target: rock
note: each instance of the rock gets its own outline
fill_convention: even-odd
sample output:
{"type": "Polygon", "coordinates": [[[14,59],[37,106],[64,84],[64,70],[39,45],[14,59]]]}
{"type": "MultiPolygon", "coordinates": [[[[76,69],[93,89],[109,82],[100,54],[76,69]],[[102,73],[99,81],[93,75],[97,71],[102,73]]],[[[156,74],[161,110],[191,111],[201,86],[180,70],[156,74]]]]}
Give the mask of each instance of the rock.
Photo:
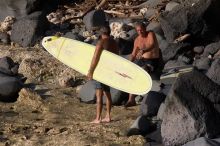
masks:
{"type": "Polygon", "coordinates": [[[174,9],[175,7],[179,5],[179,3],[172,1],[171,1],[166,5],[165,10],[166,11],[170,11],[174,9]]]}
{"type": "Polygon", "coordinates": [[[82,36],[81,36],[78,34],[70,32],[68,32],[63,36],[65,37],[76,40],[83,41],[85,38],[82,36]]]}
{"type": "MultiPolygon", "coordinates": [[[[151,9],[147,9],[147,11],[146,11],[143,13],[142,13],[144,17],[144,18],[148,19],[152,17],[158,13],[157,9],[149,8],[151,9]]],[[[141,11],[141,10],[140,9],[140,11],[141,11]]]]}
{"type": "Polygon", "coordinates": [[[39,40],[42,35],[44,35],[45,31],[49,26],[49,24],[43,12],[36,12],[26,17],[19,19],[13,24],[11,34],[12,32],[10,40],[12,41],[19,44],[24,47],[36,45],[34,44],[39,40]]]}
{"type": "Polygon", "coordinates": [[[121,38],[117,38],[119,39],[116,39],[116,41],[118,45],[118,46],[120,49],[120,55],[127,55],[132,53],[133,47],[133,40],[126,40],[121,38]]]}
{"type": "Polygon", "coordinates": [[[10,40],[9,35],[8,34],[4,32],[0,32],[0,42],[2,42],[4,44],[9,44],[10,40]]]}
{"type": "Polygon", "coordinates": [[[193,48],[193,51],[198,54],[202,54],[204,50],[204,46],[197,46],[193,48]]]}
{"type": "Polygon", "coordinates": [[[198,138],[192,141],[188,142],[182,146],[219,146],[220,144],[220,138],[212,139],[210,139],[205,137],[202,137],[198,138]]]}
{"type": "MultiPolygon", "coordinates": [[[[95,103],[96,101],[95,88],[94,81],[88,81],[87,83],[83,85],[79,92],[80,99],[82,102],[89,103],[95,103]]],[[[112,105],[122,105],[122,103],[126,101],[128,97],[128,94],[119,90],[115,89],[110,87],[110,91],[112,100],[112,105]]],[[[103,102],[105,105],[106,99],[106,97],[103,96],[103,102]]]]}
{"type": "Polygon", "coordinates": [[[72,87],[76,85],[76,81],[75,72],[74,70],[70,68],[66,68],[64,71],[62,71],[58,77],[58,82],[61,87],[72,87]]]}
{"type": "Polygon", "coordinates": [[[220,124],[219,126],[220,118],[220,113],[217,112],[213,104],[219,103],[220,99],[220,86],[211,81],[208,77],[201,73],[196,70],[182,75],[177,79],[172,88],[168,96],[165,101],[166,108],[164,114],[162,123],[161,128],[161,132],[164,145],[174,146],[175,145],[180,145],[199,137],[202,135],[206,135],[206,137],[212,137],[217,136],[220,132],[220,124]]]}
{"type": "Polygon", "coordinates": [[[0,71],[1,73],[5,73],[5,74],[13,76],[18,74],[18,69],[19,65],[12,60],[11,58],[6,56],[7,57],[0,58],[0,71]]]}
{"type": "Polygon", "coordinates": [[[164,117],[164,112],[166,107],[164,102],[162,103],[161,104],[158,111],[157,115],[157,119],[162,121],[162,120],[164,117]]]}
{"type": "Polygon", "coordinates": [[[178,36],[179,34],[183,34],[188,33],[192,35],[199,35],[203,29],[204,25],[205,26],[204,22],[202,18],[205,12],[209,7],[211,3],[211,0],[186,0],[181,4],[170,11],[165,11],[159,18],[160,23],[167,41],[169,42],[173,42],[178,36]]]}
{"type": "Polygon", "coordinates": [[[183,62],[178,60],[170,60],[165,64],[164,68],[165,70],[170,68],[174,68],[182,66],[186,66],[186,63],[183,62]]]}
{"type": "Polygon", "coordinates": [[[190,45],[186,43],[169,43],[169,44],[166,49],[162,50],[163,60],[166,62],[171,59],[173,59],[180,53],[187,50],[187,48],[188,50],[190,45]]]}
{"type": "Polygon", "coordinates": [[[94,83],[92,82],[94,81],[89,81],[83,85],[79,92],[80,101],[82,102],[89,103],[96,103],[95,87],[94,83]]]}
{"type": "Polygon", "coordinates": [[[164,36],[163,31],[159,22],[153,21],[148,24],[146,29],[148,30],[146,31],[152,31],[159,35],[161,35],[162,38],[163,34],[164,36]]]}
{"type": "Polygon", "coordinates": [[[151,91],[146,95],[148,96],[144,96],[142,103],[141,101],[140,110],[140,114],[144,116],[151,117],[156,116],[159,109],[160,105],[165,99],[165,98],[167,96],[162,93],[153,91],[151,91]]]}
{"type": "Polygon", "coordinates": [[[104,25],[106,24],[106,19],[105,14],[103,10],[92,10],[83,17],[83,22],[85,25],[87,30],[91,30],[104,25]]]}
{"type": "Polygon", "coordinates": [[[23,88],[19,93],[19,96],[14,107],[16,109],[21,109],[21,111],[24,107],[26,109],[28,108],[33,111],[39,111],[43,112],[48,110],[47,109],[41,96],[34,91],[31,91],[33,90],[27,88],[23,88]]]}
{"type": "Polygon", "coordinates": [[[181,62],[183,62],[187,64],[190,64],[192,60],[193,59],[191,59],[188,57],[184,55],[180,55],[180,57],[179,55],[177,60],[181,62]]]}
{"type": "Polygon", "coordinates": [[[156,129],[156,125],[154,124],[149,120],[148,120],[146,116],[139,116],[134,122],[130,128],[128,130],[126,136],[138,135],[142,135],[142,136],[146,135],[146,134],[151,132],[155,130],[156,129]]]}
{"type": "Polygon", "coordinates": [[[193,65],[194,66],[198,68],[200,70],[208,70],[209,69],[211,64],[211,60],[207,57],[202,57],[202,58],[194,60],[193,65]]]}
{"type": "Polygon", "coordinates": [[[218,42],[212,43],[206,46],[202,55],[202,56],[207,57],[210,55],[211,55],[215,56],[213,55],[218,52],[219,49],[220,51],[220,41],[218,42]]]}
{"type": "Polygon", "coordinates": [[[25,17],[33,12],[45,9],[51,9],[55,7],[57,7],[59,1],[57,0],[48,0],[44,1],[40,0],[15,0],[17,1],[11,0],[3,0],[1,1],[0,2],[0,22],[2,19],[3,21],[5,17],[10,16],[15,16],[17,18],[25,17]],[[47,6],[49,5],[50,7],[47,6]]]}
{"type": "Polygon", "coordinates": [[[166,49],[169,45],[169,44],[163,36],[159,34],[155,33],[159,46],[159,47],[162,51],[166,49]]]}
{"type": "Polygon", "coordinates": [[[214,82],[218,84],[219,86],[220,84],[220,59],[215,59],[215,62],[214,60],[206,75],[214,82]]]}
{"type": "Polygon", "coordinates": [[[17,97],[18,97],[18,93],[21,89],[23,86],[23,84],[18,78],[6,75],[2,73],[0,73],[0,101],[7,102],[11,102],[16,101],[17,97]]]}

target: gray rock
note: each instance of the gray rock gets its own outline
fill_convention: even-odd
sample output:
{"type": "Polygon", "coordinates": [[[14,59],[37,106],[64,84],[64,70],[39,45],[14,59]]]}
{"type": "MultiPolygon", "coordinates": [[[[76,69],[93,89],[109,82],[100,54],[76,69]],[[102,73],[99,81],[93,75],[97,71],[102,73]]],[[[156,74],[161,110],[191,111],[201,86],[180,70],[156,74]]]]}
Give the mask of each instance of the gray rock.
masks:
{"type": "Polygon", "coordinates": [[[144,13],[144,17],[147,19],[151,18],[153,16],[157,13],[157,9],[156,9],[151,8],[149,9],[144,13]]]}
{"type": "Polygon", "coordinates": [[[184,146],[220,146],[220,138],[212,139],[210,139],[205,137],[201,137],[199,138],[198,138],[183,145],[184,146]]]}
{"type": "Polygon", "coordinates": [[[166,5],[165,10],[166,11],[170,11],[175,8],[175,7],[179,5],[179,3],[172,1],[171,1],[166,5]]]}
{"type": "Polygon", "coordinates": [[[38,41],[39,41],[41,36],[44,35],[45,31],[49,26],[49,23],[44,13],[42,12],[37,12],[18,20],[13,24],[11,34],[11,38],[10,36],[11,41],[12,41],[19,44],[24,47],[32,46],[38,41]]]}
{"type": "Polygon", "coordinates": [[[220,41],[218,42],[212,43],[206,46],[202,55],[202,56],[207,57],[210,55],[213,55],[218,52],[219,49],[220,51],[220,41]]]}
{"type": "Polygon", "coordinates": [[[140,111],[141,115],[145,116],[150,117],[156,116],[159,109],[160,105],[165,99],[166,95],[163,94],[163,93],[152,91],[150,91],[147,95],[147,97],[146,95],[141,103],[140,107],[140,111]]]}
{"type": "Polygon", "coordinates": [[[45,1],[39,0],[15,0],[17,1],[11,0],[1,0],[0,3],[0,22],[2,19],[3,21],[5,17],[10,16],[15,16],[17,18],[25,17],[33,12],[45,9],[49,9],[57,7],[58,5],[59,0],[43,0],[45,1]]]}
{"type": "Polygon", "coordinates": [[[204,50],[204,46],[197,46],[193,48],[193,51],[198,54],[202,54],[204,50]]]}
{"type": "Polygon", "coordinates": [[[92,30],[98,27],[102,26],[106,24],[106,19],[105,14],[103,10],[92,10],[83,17],[83,22],[85,25],[87,29],[88,30],[92,30]]]}
{"type": "Polygon", "coordinates": [[[65,37],[76,40],[83,41],[85,38],[82,36],[81,36],[78,34],[70,32],[68,32],[63,36],[65,37]]]}
{"type": "Polygon", "coordinates": [[[206,75],[214,82],[220,85],[220,59],[215,59],[215,61],[213,62],[206,75]]]}
{"type": "Polygon", "coordinates": [[[143,116],[139,116],[134,122],[132,125],[128,130],[126,135],[128,136],[137,135],[145,135],[151,132],[156,129],[156,125],[151,122],[151,121],[146,118],[148,117],[143,116]]]}
{"type": "Polygon", "coordinates": [[[202,57],[202,58],[194,60],[193,65],[194,66],[201,70],[208,70],[209,69],[211,64],[211,60],[207,57],[202,57]]]}
{"type": "Polygon", "coordinates": [[[146,29],[149,31],[152,31],[159,35],[161,35],[162,38],[163,34],[164,36],[163,31],[159,22],[153,21],[148,24],[146,29]]]}
{"type": "Polygon", "coordinates": [[[4,43],[5,44],[9,44],[10,40],[10,38],[8,34],[4,32],[0,32],[0,42],[4,43]]]}
{"type": "Polygon", "coordinates": [[[182,66],[186,66],[186,63],[183,62],[178,60],[170,60],[165,64],[164,69],[167,70],[165,69],[176,68],[182,66]]]}
{"type": "Polygon", "coordinates": [[[195,70],[193,72],[187,73],[182,75],[177,79],[172,88],[168,96],[165,101],[166,108],[164,113],[163,120],[161,127],[161,132],[164,144],[169,146],[180,145],[199,137],[202,135],[206,135],[206,137],[212,137],[217,136],[220,132],[220,113],[217,112],[213,104],[220,102],[220,86],[216,84],[203,74],[195,70]]]}
{"type": "Polygon", "coordinates": [[[189,47],[190,45],[186,43],[169,43],[169,44],[166,49],[163,49],[162,52],[163,58],[165,62],[166,62],[171,59],[174,59],[180,52],[188,50],[190,47],[189,47]]]}
{"type": "Polygon", "coordinates": [[[83,85],[79,92],[80,101],[82,102],[89,103],[95,103],[96,101],[95,89],[95,85],[94,85],[93,81],[89,81],[83,85]]]}
{"type": "Polygon", "coordinates": [[[0,58],[0,72],[8,75],[13,76],[18,74],[18,69],[19,65],[12,60],[11,58],[6,56],[7,57],[0,58]]]}
{"type": "Polygon", "coordinates": [[[170,11],[165,11],[159,18],[159,20],[161,24],[161,26],[164,32],[164,34],[168,42],[172,42],[177,38],[179,34],[189,33],[193,35],[197,35],[200,34],[203,29],[205,25],[203,20],[202,19],[203,15],[205,12],[209,7],[211,3],[211,0],[186,0],[181,4],[170,11]]]}

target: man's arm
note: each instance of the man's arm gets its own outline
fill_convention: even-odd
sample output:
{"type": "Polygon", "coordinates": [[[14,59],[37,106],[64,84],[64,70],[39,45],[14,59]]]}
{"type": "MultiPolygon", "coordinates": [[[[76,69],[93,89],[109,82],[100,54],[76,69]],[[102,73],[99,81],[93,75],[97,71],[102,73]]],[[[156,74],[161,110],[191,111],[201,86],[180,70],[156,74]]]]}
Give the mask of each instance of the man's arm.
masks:
{"type": "Polygon", "coordinates": [[[137,54],[138,49],[137,44],[137,39],[135,39],[134,44],[133,50],[130,56],[129,60],[133,62],[134,61],[137,54]]]}
{"type": "Polygon", "coordinates": [[[93,78],[93,74],[96,67],[99,61],[103,48],[102,45],[103,47],[102,43],[104,42],[99,41],[96,46],[96,47],[92,60],[90,67],[90,68],[87,75],[88,79],[92,80],[91,79],[93,78]]]}
{"type": "Polygon", "coordinates": [[[155,32],[150,32],[152,31],[148,32],[148,36],[147,41],[148,41],[145,49],[142,50],[145,52],[151,51],[154,47],[155,45],[155,41],[156,37],[154,33],[155,32]]]}

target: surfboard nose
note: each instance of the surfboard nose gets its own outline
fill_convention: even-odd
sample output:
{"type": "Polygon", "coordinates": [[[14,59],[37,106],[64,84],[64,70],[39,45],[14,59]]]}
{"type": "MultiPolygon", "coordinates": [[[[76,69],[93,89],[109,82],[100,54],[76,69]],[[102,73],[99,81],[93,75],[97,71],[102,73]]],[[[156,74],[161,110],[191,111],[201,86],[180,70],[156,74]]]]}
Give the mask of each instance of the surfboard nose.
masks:
{"type": "Polygon", "coordinates": [[[62,45],[63,39],[57,39],[60,37],[54,36],[46,36],[48,37],[44,37],[42,40],[42,46],[51,54],[55,57],[57,58],[59,53],[59,49],[61,49],[62,45]]]}

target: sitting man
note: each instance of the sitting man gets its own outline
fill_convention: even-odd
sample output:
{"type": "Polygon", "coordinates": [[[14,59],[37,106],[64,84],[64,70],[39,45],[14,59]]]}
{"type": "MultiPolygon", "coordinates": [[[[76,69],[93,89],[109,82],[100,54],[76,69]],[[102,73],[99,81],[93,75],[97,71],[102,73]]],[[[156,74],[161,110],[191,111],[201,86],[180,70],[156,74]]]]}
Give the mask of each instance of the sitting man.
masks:
{"type": "MultiPolygon", "coordinates": [[[[160,51],[157,39],[154,33],[155,32],[147,31],[146,32],[146,27],[144,23],[137,23],[135,26],[138,35],[134,42],[134,47],[132,53],[129,60],[135,63],[144,69],[148,72],[154,72],[157,67],[159,63],[160,55],[160,51]]],[[[126,104],[125,103],[125,107],[128,107],[136,105],[135,99],[135,95],[129,94],[129,98],[126,104]]]]}

